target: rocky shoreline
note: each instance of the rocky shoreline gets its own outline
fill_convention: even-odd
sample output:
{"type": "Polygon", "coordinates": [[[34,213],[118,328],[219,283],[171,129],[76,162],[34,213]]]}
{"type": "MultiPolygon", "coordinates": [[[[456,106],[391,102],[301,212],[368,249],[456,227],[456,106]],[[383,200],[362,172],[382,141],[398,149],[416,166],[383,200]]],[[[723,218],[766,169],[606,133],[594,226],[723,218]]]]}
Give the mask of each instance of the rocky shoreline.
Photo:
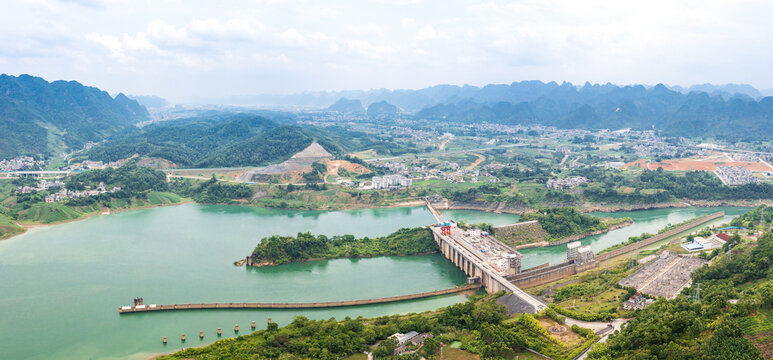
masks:
{"type": "MultiPolygon", "coordinates": [[[[434,254],[439,253],[439,250],[437,251],[400,255],[394,254],[366,255],[351,257],[344,256],[340,257],[322,258],[312,258],[295,261],[290,262],[282,264],[277,264],[273,262],[269,261],[264,261],[250,265],[246,266],[256,268],[278,266],[291,264],[296,263],[300,263],[318,261],[328,260],[343,259],[355,259],[370,258],[388,256],[392,257],[396,256],[400,257],[407,256],[417,256],[434,254]]],[[[247,262],[246,259],[241,259],[234,262],[234,266],[240,267],[245,266],[247,262]]]]}

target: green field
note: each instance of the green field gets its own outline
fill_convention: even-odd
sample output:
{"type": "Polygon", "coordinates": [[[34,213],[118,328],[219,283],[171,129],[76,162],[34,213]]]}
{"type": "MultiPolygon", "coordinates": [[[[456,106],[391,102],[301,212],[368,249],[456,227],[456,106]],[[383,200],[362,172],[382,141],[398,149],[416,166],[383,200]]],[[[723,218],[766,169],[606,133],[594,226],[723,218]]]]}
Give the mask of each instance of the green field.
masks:
{"type": "Polygon", "coordinates": [[[481,358],[479,356],[466,351],[448,346],[446,346],[441,349],[442,359],[447,360],[477,360],[481,358]]]}
{"type": "Polygon", "coordinates": [[[768,331],[773,331],[773,308],[767,307],[769,308],[760,308],[756,315],[740,318],[738,321],[745,335],[753,335],[768,331]]]}
{"type": "Polygon", "coordinates": [[[139,208],[143,207],[168,205],[181,203],[184,199],[177,194],[166,192],[150,192],[146,199],[132,199],[130,202],[124,199],[119,199],[113,198],[107,203],[103,203],[84,206],[68,206],[63,203],[38,203],[34,204],[27,209],[22,210],[18,212],[18,220],[22,223],[30,223],[51,224],[69,221],[81,218],[85,216],[105,211],[110,211],[139,208]]]}
{"type": "Polygon", "coordinates": [[[24,231],[24,229],[16,225],[12,219],[0,213],[0,239],[7,238],[20,233],[24,231]]]}

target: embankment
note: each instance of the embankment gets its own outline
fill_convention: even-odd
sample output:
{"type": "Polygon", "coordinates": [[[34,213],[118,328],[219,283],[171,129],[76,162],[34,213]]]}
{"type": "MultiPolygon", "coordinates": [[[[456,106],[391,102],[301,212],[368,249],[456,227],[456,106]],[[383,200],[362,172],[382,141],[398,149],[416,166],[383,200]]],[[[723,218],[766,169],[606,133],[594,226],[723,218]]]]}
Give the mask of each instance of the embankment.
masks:
{"type": "Polygon", "coordinates": [[[643,240],[625,246],[608,252],[602,253],[596,256],[596,260],[603,261],[641,248],[666,239],[670,237],[695,228],[711,221],[722,217],[725,215],[724,210],[716,213],[700,217],[689,223],[685,224],[643,240]]]}
{"type": "Polygon", "coordinates": [[[605,233],[621,228],[631,225],[633,221],[629,219],[617,224],[610,225],[605,229],[586,232],[582,234],[578,234],[569,236],[557,241],[550,242],[548,246],[554,246],[564,244],[570,242],[579,240],[589,236],[599,235],[605,233]]]}

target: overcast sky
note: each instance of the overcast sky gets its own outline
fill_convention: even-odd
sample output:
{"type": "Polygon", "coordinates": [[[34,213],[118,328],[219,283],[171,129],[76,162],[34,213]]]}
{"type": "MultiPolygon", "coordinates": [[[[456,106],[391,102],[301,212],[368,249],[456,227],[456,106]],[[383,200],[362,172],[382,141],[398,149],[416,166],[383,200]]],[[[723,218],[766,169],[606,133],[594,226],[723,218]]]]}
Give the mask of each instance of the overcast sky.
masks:
{"type": "Polygon", "coordinates": [[[256,0],[231,1],[149,0],[3,0],[0,15],[0,72],[16,75],[27,72],[51,80],[75,80],[116,93],[153,94],[175,100],[194,95],[224,95],[377,88],[418,88],[438,84],[483,84],[531,80],[628,84],[632,83],[686,85],[701,83],[749,83],[760,89],[773,88],[773,23],[773,1],[593,1],[589,0],[465,1],[379,0],[313,1],[256,0]]]}

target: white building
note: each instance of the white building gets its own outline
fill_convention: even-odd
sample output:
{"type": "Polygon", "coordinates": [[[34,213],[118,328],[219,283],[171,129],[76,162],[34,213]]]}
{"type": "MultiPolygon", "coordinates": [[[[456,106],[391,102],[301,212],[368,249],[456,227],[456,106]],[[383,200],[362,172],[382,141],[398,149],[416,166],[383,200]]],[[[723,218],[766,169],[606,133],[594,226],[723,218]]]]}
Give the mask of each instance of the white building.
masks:
{"type": "Polygon", "coordinates": [[[382,177],[373,176],[372,181],[372,189],[387,189],[395,187],[408,187],[412,186],[412,179],[406,177],[401,175],[386,175],[382,177]]]}

